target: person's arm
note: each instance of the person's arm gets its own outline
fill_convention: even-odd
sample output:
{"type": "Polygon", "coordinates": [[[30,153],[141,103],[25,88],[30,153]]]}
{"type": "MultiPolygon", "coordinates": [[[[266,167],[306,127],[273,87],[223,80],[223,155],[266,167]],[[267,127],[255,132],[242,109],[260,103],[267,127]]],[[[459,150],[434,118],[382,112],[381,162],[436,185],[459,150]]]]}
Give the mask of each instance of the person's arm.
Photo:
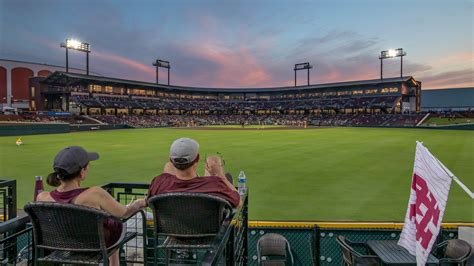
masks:
{"type": "Polygon", "coordinates": [[[234,208],[238,208],[242,206],[243,202],[237,189],[229,182],[225,176],[223,178],[219,176],[216,176],[219,189],[222,193],[226,195],[226,200],[228,200],[234,208]]]}
{"type": "Polygon", "coordinates": [[[234,197],[239,197],[239,204],[237,204],[236,208],[238,208],[243,205],[243,202],[237,190],[232,183],[230,183],[225,175],[222,160],[222,158],[218,156],[211,156],[207,158],[205,168],[205,175],[208,176],[216,176],[220,178],[224,184],[226,188],[230,190],[229,192],[230,194],[234,194],[234,197]]]}
{"type": "Polygon", "coordinates": [[[91,193],[97,194],[98,203],[100,208],[110,214],[122,218],[127,218],[138,210],[146,206],[146,201],[143,199],[139,199],[134,201],[130,204],[126,206],[122,205],[117,201],[108,193],[103,189],[99,187],[93,187],[91,193]]]}

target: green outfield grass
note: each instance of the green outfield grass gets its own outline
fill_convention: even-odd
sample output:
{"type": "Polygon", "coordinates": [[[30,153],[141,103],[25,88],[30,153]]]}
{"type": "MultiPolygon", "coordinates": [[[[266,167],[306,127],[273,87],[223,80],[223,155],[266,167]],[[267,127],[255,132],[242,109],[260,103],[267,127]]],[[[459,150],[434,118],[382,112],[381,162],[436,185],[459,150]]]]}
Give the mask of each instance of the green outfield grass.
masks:
{"type": "Polygon", "coordinates": [[[446,125],[465,124],[472,124],[474,123],[474,119],[470,118],[456,118],[452,119],[448,118],[432,117],[423,122],[423,125],[446,125]]]}
{"type": "MultiPolygon", "coordinates": [[[[372,128],[329,128],[298,130],[194,130],[161,128],[163,129],[137,129],[102,131],[47,135],[23,136],[24,146],[15,146],[15,137],[0,137],[0,178],[18,180],[19,207],[33,198],[34,175],[46,175],[50,172],[54,155],[63,147],[69,145],[81,145],[90,150],[99,152],[101,157],[98,161],[92,162],[89,175],[83,186],[99,185],[109,182],[148,182],[156,175],[160,173],[168,155],[169,146],[174,139],[181,137],[192,137],[200,142],[202,157],[219,152],[224,156],[227,168],[235,177],[242,168],[247,175],[250,191],[250,220],[308,220],[331,221],[344,220],[367,221],[403,221],[409,196],[416,140],[423,141],[428,148],[470,188],[474,190],[474,131],[372,128]]],[[[473,221],[473,202],[453,181],[444,221],[473,221]]]]}
{"type": "Polygon", "coordinates": [[[243,127],[240,125],[208,125],[210,126],[206,126],[206,128],[234,128],[238,129],[242,128],[249,129],[254,129],[271,128],[285,128],[288,126],[276,125],[246,125],[243,127]]]}

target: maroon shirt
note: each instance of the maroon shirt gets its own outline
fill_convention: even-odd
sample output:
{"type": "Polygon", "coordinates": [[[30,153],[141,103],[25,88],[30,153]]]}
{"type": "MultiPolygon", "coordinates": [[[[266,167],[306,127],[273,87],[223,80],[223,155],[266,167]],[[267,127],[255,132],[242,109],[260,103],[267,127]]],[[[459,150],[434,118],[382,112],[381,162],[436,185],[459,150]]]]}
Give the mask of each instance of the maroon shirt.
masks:
{"type": "MultiPolygon", "coordinates": [[[[111,246],[117,242],[121,235],[122,229],[122,224],[111,218],[107,218],[104,222],[104,236],[107,248],[111,246]]],[[[80,194],[89,188],[79,188],[68,191],[64,192],[60,192],[56,190],[50,192],[50,195],[56,202],[68,204],[73,204],[74,199],[80,194]]]]}
{"type": "Polygon", "coordinates": [[[205,193],[225,199],[234,207],[238,206],[240,202],[240,196],[238,192],[229,188],[221,178],[217,176],[208,176],[198,177],[188,180],[182,180],[171,174],[167,173],[163,173],[152,180],[149,190],[148,195],[151,196],[165,193],[180,192],[205,193]]]}

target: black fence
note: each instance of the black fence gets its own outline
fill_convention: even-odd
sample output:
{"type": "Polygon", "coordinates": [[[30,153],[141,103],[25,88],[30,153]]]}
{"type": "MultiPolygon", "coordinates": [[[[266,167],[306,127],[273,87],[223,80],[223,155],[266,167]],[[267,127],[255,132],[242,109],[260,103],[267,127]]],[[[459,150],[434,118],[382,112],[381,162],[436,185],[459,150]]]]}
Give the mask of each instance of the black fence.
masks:
{"type": "MultiPolygon", "coordinates": [[[[152,218],[149,211],[145,210],[144,212],[140,212],[136,215],[127,220],[126,227],[127,231],[137,232],[137,237],[128,242],[121,251],[120,255],[121,261],[127,264],[139,264],[144,265],[152,262],[153,258],[148,251],[148,234],[153,230],[148,228],[147,221],[152,218]]],[[[120,203],[126,205],[137,199],[145,198],[149,185],[141,183],[109,183],[102,186],[110,194],[120,203]]]]}
{"type": "Polygon", "coordinates": [[[14,218],[17,216],[17,201],[16,180],[6,180],[0,179],[0,206],[1,210],[0,217],[0,222],[4,222],[14,218]]]}
{"type": "Polygon", "coordinates": [[[211,266],[218,265],[247,265],[248,255],[248,236],[248,194],[243,197],[243,206],[236,210],[233,216],[228,218],[223,225],[213,244],[211,249],[207,250],[201,263],[203,265],[207,265],[211,266]]]}
{"type": "Polygon", "coordinates": [[[31,264],[32,254],[31,244],[32,242],[32,229],[29,225],[29,217],[25,216],[13,218],[5,222],[0,223],[0,265],[27,265],[31,264]]]}
{"type": "Polygon", "coordinates": [[[0,265],[23,265],[21,264],[27,265],[31,260],[31,250],[32,232],[31,228],[28,224],[29,220],[26,216],[17,217],[17,201],[16,180],[0,180],[0,203],[1,209],[0,218],[0,265]]]}

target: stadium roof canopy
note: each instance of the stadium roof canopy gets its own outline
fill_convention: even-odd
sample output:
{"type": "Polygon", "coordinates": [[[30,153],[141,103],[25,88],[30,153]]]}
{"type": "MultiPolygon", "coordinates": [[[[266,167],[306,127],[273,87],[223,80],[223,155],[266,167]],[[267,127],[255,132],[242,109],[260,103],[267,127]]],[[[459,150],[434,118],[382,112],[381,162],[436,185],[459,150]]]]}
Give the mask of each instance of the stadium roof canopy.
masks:
{"type": "Polygon", "coordinates": [[[407,82],[411,81],[414,85],[418,82],[411,76],[393,78],[366,80],[353,81],[333,83],[316,84],[307,86],[287,87],[257,88],[210,88],[198,87],[180,86],[166,85],[139,81],[106,77],[56,71],[40,83],[55,86],[69,86],[89,84],[100,84],[112,86],[129,87],[153,88],[162,90],[194,92],[220,92],[227,93],[231,92],[235,93],[270,92],[280,92],[300,90],[320,89],[327,88],[335,88],[353,86],[379,85],[393,83],[407,82]]]}

